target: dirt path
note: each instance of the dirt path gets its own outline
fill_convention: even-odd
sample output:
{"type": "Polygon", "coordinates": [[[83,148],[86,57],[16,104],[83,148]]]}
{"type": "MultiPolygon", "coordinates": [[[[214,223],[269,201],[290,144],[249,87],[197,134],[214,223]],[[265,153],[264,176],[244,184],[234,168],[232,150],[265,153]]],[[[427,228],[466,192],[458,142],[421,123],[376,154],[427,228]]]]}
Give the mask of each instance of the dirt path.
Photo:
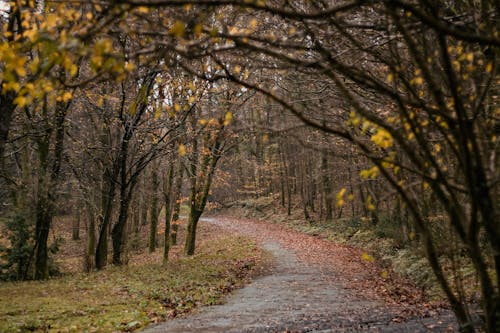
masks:
{"type": "MultiPolygon", "coordinates": [[[[170,332],[174,333],[205,332],[384,332],[437,332],[456,331],[450,312],[430,310],[421,304],[391,302],[382,291],[389,289],[389,282],[385,287],[377,282],[373,275],[376,269],[359,259],[360,252],[351,248],[340,246],[275,225],[255,221],[225,217],[203,218],[202,223],[209,223],[218,226],[226,232],[233,232],[249,236],[261,242],[262,246],[275,257],[276,263],[268,274],[255,280],[229,297],[226,304],[202,309],[199,313],[183,318],[176,319],[150,328],[144,332],[170,332]]],[[[401,297],[411,298],[408,294],[401,297]]]]}

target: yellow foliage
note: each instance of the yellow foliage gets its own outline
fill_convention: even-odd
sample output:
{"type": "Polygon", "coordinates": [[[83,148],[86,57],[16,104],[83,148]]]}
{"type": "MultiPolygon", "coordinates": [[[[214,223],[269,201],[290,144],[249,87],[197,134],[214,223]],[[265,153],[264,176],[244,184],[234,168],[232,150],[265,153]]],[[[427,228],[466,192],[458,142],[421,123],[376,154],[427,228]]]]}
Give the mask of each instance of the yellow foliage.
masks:
{"type": "Polygon", "coordinates": [[[19,107],[24,107],[27,103],[28,101],[26,97],[24,96],[19,96],[15,98],[13,102],[19,107]]]}
{"type": "Polygon", "coordinates": [[[197,23],[194,27],[194,29],[193,30],[196,36],[200,36],[202,34],[203,30],[203,25],[201,23],[197,23]]]}
{"type": "Polygon", "coordinates": [[[179,144],[178,151],[180,156],[182,157],[186,155],[186,148],[184,144],[179,144]]]}
{"type": "Polygon", "coordinates": [[[182,38],[185,32],[185,24],[183,21],[179,20],[174,23],[170,30],[170,34],[177,38],[182,38]]]}
{"type": "Polygon", "coordinates": [[[373,166],[373,167],[369,169],[361,170],[359,174],[364,179],[373,179],[377,178],[378,174],[379,174],[379,170],[378,166],[373,166]]]}
{"type": "Polygon", "coordinates": [[[380,128],[378,128],[375,134],[371,136],[370,140],[378,146],[382,148],[386,149],[392,146],[393,146],[393,139],[390,133],[384,129],[380,128]]]}
{"type": "Polygon", "coordinates": [[[231,112],[226,112],[223,125],[225,126],[229,125],[232,120],[233,116],[231,112]]]}
{"type": "Polygon", "coordinates": [[[336,203],[337,207],[342,207],[345,203],[344,199],[343,198],[347,190],[345,189],[347,188],[342,188],[336,195],[336,203]]]}
{"type": "Polygon", "coordinates": [[[15,81],[13,82],[11,82],[3,83],[2,88],[3,90],[7,91],[11,90],[17,92],[20,90],[20,86],[19,82],[15,81]]]}
{"type": "Polygon", "coordinates": [[[365,252],[361,255],[361,259],[368,262],[373,263],[375,260],[372,256],[365,252]]]}
{"type": "Polygon", "coordinates": [[[485,71],[488,73],[491,73],[493,69],[493,64],[494,63],[490,62],[486,65],[485,71]]]}
{"type": "Polygon", "coordinates": [[[125,71],[130,72],[132,72],[136,67],[134,63],[130,61],[128,61],[126,62],[124,67],[125,71]]]}
{"type": "Polygon", "coordinates": [[[372,198],[369,194],[367,197],[366,204],[366,206],[368,210],[373,211],[376,209],[375,204],[374,206],[372,198]]]}
{"type": "Polygon", "coordinates": [[[72,93],[67,91],[63,93],[57,97],[57,101],[66,103],[66,102],[70,101],[73,97],[72,93]]]}

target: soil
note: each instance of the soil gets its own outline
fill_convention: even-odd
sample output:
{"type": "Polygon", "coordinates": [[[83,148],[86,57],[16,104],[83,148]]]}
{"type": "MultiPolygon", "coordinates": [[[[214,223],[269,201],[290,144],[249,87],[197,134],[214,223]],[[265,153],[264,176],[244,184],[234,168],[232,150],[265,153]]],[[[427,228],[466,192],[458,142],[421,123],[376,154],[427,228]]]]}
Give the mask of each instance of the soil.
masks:
{"type": "Polygon", "coordinates": [[[230,296],[225,304],[203,308],[198,313],[147,328],[144,332],[188,333],[193,332],[281,332],[457,332],[456,321],[450,311],[426,301],[422,292],[407,282],[386,271],[359,249],[341,245],[291,230],[283,226],[255,220],[223,216],[202,218],[201,222],[219,227],[221,232],[242,234],[258,241],[274,258],[274,264],[264,274],[230,296]]]}

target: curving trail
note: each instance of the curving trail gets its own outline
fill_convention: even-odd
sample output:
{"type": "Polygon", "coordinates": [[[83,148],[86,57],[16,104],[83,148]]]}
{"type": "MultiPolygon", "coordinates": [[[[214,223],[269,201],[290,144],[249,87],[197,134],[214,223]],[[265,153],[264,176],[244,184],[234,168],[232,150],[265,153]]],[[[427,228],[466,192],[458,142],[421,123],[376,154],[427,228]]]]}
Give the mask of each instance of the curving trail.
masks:
{"type": "Polygon", "coordinates": [[[453,332],[457,329],[450,311],[437,311],[418,303],[420,299],[418,295],[412,295],[411,287],[405,286],[403,281],[386,280],[379,277],[379,269],[375,264],[361,260],[360,251],[296,232],[280,226],[259,221],[220,216],[222,217],[204,218],[202,223],[208,223],[219,228],[221,232],[233,232],[254,238],[275,257],[275,263],[266,275],[256,279],[246,286],[232,294],[224,305],[213,306],[201,309],[199,313],[183,318],[176,319],[148,328],[144,332],[156,333],[163,332],[175,333],[206,332],[280,332],[453,332]],[[396,300],[391,299],[391,293],[399,295],[396,300]]]}

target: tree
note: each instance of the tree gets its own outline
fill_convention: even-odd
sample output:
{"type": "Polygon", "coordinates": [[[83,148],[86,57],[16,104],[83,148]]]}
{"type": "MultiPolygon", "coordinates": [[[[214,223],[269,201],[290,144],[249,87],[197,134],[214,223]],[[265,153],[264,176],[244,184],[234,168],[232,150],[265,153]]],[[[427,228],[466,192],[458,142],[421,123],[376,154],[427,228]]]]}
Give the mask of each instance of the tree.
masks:
{"type": "MultiPolygon", "coordinates": [[[[341,138],[352,145],[372,162],[373,166],[362,172],[363,178],[374,179],[381,175],[405,204],[420,235],[431,266],[456,315],[462,330],[468,332],[475,331],[465,302],[458,289],[454,288],[438,260],[435,237],[425,216],[425,205],[413,194],[416,186],[421,186],[432,194],[477,272],[480,281],[486,330],[494,333],[500,319],[499,278],[500,274],[499,236],[497,164],[498,149],[497,138],[498,116],[496,108],[498,73],[496,65],[500,43],[497,26],[499,11],[497,4],[490,1],[459,3],[396,0],[381,2],[343,2],[332,4],[322,1],[268,2],[206,2],[199,5],[221,5],[222,18],[205,30],[214,40],[213,46],[202,52],[219,66],[219,70],[198,71],[198,75],[212,81],[224,77],[273,99],[309,126],[341,138]],[[313,113],[292,101],[287,91],[276,84],[274,90],[244,75],[241,54],[246,56],[246,63],[262,64],[271,62],[268,72],[287,69],[322,80],[342,103],[333,109],[330,100],[319,106],[325,116],[318,120],[313,113]],[[419,179],[420,183],[401,181],[399,173],[402,169],[411,180],[419,179]],[[257,20],[253,25],[247,11],[242,16],[242,8],[248,9],[257,20]],[[482,234],[486,242],[479,242],[482,234]],[[241,28],[245,23],[252,28],[241,28]],[[496,274],[489,274],[491,267],[496,274]]],[[[194,43],[187,51],[198,52],[199,43],[194,43]]],[[[154,2],[156,7],[172,3],[154,2]]],[[[367,206],[371,211],[374,202],[367,202],[367,206]]],[[[134,0],[127,3],[138,5],[134,0]]]]}

